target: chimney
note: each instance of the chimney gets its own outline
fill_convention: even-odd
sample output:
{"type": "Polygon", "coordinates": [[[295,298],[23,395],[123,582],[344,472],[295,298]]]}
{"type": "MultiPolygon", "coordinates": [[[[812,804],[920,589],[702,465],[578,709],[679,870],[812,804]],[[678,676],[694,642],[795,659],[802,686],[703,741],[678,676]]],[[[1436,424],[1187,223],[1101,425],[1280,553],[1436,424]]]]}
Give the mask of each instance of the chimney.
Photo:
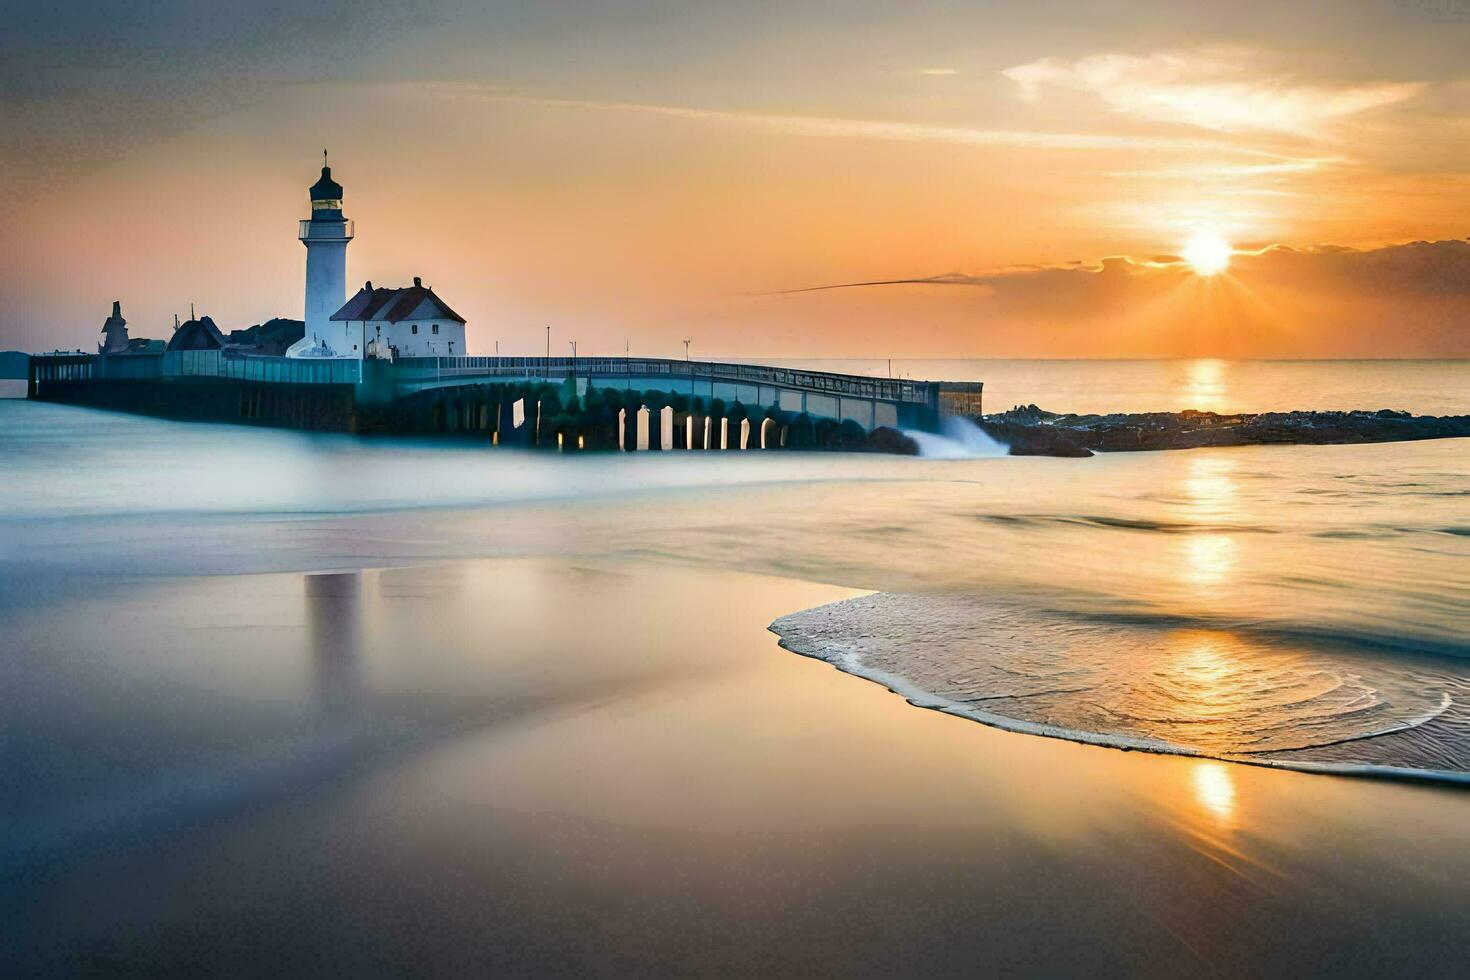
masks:
{"type": "Polygon", "coordinates": [[[369,292],[373,292],[373,285],[370,279],[365,282],[365,290],[369,292]]]}
{"type": "Polygon", "coordinates": [[[112,317],[117,318],[121,318],[120,309],[120,301],[116,300],[113,302],[112,317]]]}
{"type": "Polygon", "coordinates": [[[418,288],[422,287],[421,277],[414,276],[413,281],[414,287],[418,288]]]}

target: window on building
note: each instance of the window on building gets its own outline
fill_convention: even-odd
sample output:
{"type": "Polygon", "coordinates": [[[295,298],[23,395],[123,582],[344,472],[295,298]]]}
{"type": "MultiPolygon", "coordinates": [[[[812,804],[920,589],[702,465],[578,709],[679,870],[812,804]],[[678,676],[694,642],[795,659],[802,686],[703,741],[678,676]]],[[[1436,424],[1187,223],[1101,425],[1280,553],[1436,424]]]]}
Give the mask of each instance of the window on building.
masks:
{"type": "Polygon", "coordinates": [[[432,333],[437,335],[439,332],[439,324],[432,324],[432,333]]]}
{"type": "Polygon", "coordinates": [[[418,333],[418,325],[414,323],[411,327],[411,331],[414,335],[418,333]]]}

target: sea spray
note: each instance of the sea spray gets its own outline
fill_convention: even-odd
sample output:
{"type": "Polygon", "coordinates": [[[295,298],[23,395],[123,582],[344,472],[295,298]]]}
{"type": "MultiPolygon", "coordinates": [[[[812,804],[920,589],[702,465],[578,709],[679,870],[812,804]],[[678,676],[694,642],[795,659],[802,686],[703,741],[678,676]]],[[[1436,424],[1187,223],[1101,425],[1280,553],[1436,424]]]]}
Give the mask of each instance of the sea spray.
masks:
{"type": "Polygon", "coordinates": [[[920,457],[936,459],[969,459],[1007,456],[1009,452],[1008,446],[992,437],[969,419],[955,416],[942,419],[940,433],[931,433],[906,429],[904,434],[918,444],[920,457]]]}

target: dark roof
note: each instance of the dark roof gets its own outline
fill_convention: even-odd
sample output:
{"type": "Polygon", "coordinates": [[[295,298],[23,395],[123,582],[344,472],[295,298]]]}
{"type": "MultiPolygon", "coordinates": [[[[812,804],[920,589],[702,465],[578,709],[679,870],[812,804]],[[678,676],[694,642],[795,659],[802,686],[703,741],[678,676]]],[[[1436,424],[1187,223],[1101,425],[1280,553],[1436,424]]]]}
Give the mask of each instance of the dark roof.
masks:
{"type": "Polygon", "coordinates": [[[343,187],[332,179],[330,166],[323,166],[319,180],[310,189],[311,200],[315,201],[322,200],[341,200],[343,196],[343,187]]]}
{"type": "Polygon", "coordinates": [[[373,288],[369,282],[330,318],[334,321],[384,320],[395,323],[407,319],[442,319],[465,323],[465,319],[450,308],[432,290],[415,280],[415,286],[400,288],[373,288]]]}
{"type": "Polygon", "coordinates": [[[220,331],[208,315],[197,319],[192,319],[179,326],[168,342],[166,350],[205,350],[222,349],[227,345],[220,331]]]}
{"type": "Polygon", "coordinates": [[[234,348],[269,355],[281,355],[304,336],[304,321],[286,318],[273,318],[265,322],[243,329],[234,330],[227,336],[228,345],[234,348]]]}

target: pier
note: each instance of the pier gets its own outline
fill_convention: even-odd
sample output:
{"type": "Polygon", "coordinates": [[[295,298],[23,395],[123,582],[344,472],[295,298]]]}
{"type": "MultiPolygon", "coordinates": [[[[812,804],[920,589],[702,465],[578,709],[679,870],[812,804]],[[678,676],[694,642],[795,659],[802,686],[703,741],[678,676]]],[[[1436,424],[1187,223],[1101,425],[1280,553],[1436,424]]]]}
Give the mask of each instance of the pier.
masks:
{"type": "Polygon", "coordinates": [[[320,178],[309,189],[312,217],[300,221],[298,238],[306,248],[304,316],[300,322],[279,317],[226,336],[207,314],[178,323],[168,341],[130,338],[119,300],[113,302],[96,355],[80,351],[32,355],[28,368],[28,397],[180,419],[363,433],[478,435],[498,444],[599,448],[761,448],[820,446],[902,449],[901,429],[933,430],[944,415],[978,415],[983,384],[884,378],[744,363],[694,360],[686,358],[584,357],[511,357],[467,355],[466,320],[418,275],[408,287],[365,282],[350,298],[346,295],[346,254],[357,227],[343,212],[344,190],[323,158],[320,178]]]}
{"type": "Polygon", "coordinates": [[[404,357],[395,359],[295,358],[253,355],[225,349],[116,354],[55,353],[32,356],[28,376],[29,397],[177,418],[273,425],[329,431],[414,433],[481,432],[503,442],[529,418],[538,431],[520,441],[544,442],[538,407],[548,386],[586,402],[619,400],[618,411],[634,415],[641,409],[678,416],[656,420],[650,442],[667,444],[669,421],[686,429],[683,448],[711,448],[721,422],[756,426],[755,440],[768,447],[774,439],[766,425],[867,435],[881,429],[932,429],[944,415],[980,413],[984,384],[883,378],[745,363],[636,357],[404,357]],[[506,415],[522,420],[506,426],[506,415]]]}

